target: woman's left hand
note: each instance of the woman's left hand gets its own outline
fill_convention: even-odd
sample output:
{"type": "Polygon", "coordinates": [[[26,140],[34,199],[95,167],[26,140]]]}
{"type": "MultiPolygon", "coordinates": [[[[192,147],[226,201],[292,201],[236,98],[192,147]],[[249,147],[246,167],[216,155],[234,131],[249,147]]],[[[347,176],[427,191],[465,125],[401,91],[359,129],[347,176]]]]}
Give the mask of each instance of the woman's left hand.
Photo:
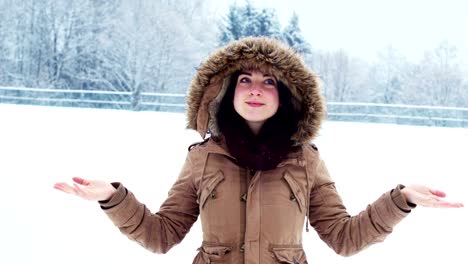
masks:
{"type": "Polygon", "coordinates": [[[432,189],[422,185],[409,185],[402,189],[402,193],[405,197],[408,202],[418,205],[426,207],[443,208],[457,208],[464,207],[463,203],[454,202],[450,202],[443,199],[446,195],[443,191],[432,189]]]}

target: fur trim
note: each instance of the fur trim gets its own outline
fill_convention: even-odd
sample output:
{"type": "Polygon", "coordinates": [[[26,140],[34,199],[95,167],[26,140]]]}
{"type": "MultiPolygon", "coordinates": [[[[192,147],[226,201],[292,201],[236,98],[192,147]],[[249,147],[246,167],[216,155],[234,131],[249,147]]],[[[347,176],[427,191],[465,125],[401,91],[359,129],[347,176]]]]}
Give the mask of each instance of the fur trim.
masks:
{"type": "Polygon", "coordinates": [[[187,101],[187,128],[197,130],[204,139],[208,131],[214,136],[220,136],[216,121],[216,112],[228,86],[230,76],[235,72],[241,70],[256,69],[274,76],[288,87],[299,105],[297,106],[303,118],[299,121],[298,128],[292,139],[298,144],[307,143],[314,138],[317,134],[325,114],[325,103],[320,92],[318,77],[305,65],[301,57],[291,48],[276,40],[263,37],[248,37],[231,43],[213,53],[200,66],[190,86],[187,101]]]}

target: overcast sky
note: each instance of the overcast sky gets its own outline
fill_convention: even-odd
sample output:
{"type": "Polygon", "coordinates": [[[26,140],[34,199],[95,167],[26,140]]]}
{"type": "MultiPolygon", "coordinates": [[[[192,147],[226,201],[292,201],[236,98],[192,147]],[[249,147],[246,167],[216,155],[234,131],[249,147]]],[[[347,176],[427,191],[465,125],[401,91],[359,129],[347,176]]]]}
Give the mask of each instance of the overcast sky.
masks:
{"type": "MultiPolygon", "coordinates": [[[[272,7],[276,9],[282,25],[284,26],[294,12],[298,13],[302,30],[304,35],[314,48],[324,50],[336,50],[342,48],[351,54],[360,57],[370,59],[374,58],[377,52],[384,50],[390,44],[407,58],[413,61],[419,60],[423,55],[424,51],[432,50],[445,40],[458,48],[460,56],[468,64],[468,17],[466,13],[468,9],[468,1],[458,0],[285,0],[253,0],[255,7],[272,7]]],[[[243,5],[245,0],[229,0],[230,5],[235,2],[243,5]]]]}

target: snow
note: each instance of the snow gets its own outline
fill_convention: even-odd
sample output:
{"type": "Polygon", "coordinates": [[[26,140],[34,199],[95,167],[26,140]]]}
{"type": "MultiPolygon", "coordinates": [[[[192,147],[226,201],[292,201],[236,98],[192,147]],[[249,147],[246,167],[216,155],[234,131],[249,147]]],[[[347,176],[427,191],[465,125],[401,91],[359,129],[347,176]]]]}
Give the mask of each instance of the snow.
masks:
{"type": "MultiPolygon", "coordinates": [[[[185,115],[177,113],[145,112],[11,105],[0,104],[0,173],[2,188],[0,195],[1,224],[0,229],[0,263],[191,263],[201,242],[200,223],[196,223],[183,242],[165,255],[153,254],[121,235],[95,203],[62,193],[52,188],[54,182],[69,181],[72,176],[123,182],[153,211],[157,211],[178,174],[190,144],[201,139],[197,133],[185,129],[185,115]]],[[[467,203],[466,187],[468,172],[468,128],[436,128],[381,124],[338,122],[328,122],[324,124],[319,136],[315,141],[335,181],[349,212],[355,214],[382,194],[398,184],[422,183],[446,191],[449,200],[467,203]]],[[[466,248],[468,214],[466,209],[433,209],[418,207],[397,226],[385,242],[373,246],[350,258],[339,257],[321,241],[312,229],[304,235],[304,246],[310,263],[393,263],[398,260],[404,263],[468,263],[466,248]]]]}

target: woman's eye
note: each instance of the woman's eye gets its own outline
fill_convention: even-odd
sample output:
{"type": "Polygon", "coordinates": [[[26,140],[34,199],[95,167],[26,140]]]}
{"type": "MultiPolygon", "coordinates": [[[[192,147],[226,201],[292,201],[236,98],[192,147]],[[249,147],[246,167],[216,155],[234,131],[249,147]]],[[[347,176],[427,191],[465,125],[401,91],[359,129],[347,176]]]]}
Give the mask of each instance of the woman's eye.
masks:
{"type": "Polygon", "coordinates": [[[275,81],[272,79],[267,79],[266,81],[265,79],[265,84],[271,85],[275,85],[275,81]]]}
{"type": "Polygon", "coordinates": [[[251,81],[247,78],[245,77],[243,78],[242,78],[238,81],[241,83],[247,83],[251,81]]]}

